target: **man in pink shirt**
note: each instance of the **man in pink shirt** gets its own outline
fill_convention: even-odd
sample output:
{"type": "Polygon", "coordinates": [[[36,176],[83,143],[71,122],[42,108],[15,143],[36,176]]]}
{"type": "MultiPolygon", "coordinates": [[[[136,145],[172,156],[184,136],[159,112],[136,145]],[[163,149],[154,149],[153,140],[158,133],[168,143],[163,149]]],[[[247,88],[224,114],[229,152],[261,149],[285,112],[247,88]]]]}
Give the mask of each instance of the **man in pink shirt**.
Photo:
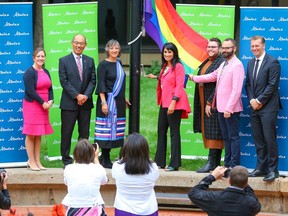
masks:
{"type": "Polygon", "coordinates": [[[241,97],[242,88],[244,79],[244,68],[242,62],[236,57],[235,53],[237,49],[235,40],[231,38],[224,39],[222,46],[222,55],[226,60],[213,72],[209,74],[205,75],[197,76],[189,75],[190,80],[194,81],[196,83],[200,83],[217,82],[216,87],[215,94],[212,105],[212,108],[215,108],[215,104],[218,111],[218,117],[219,121],[225,148],[225,153],[224,166],[233,168],[235,166],[240,164],[240,144],[239,127],[240,113],[243,109],[241,97]]]}

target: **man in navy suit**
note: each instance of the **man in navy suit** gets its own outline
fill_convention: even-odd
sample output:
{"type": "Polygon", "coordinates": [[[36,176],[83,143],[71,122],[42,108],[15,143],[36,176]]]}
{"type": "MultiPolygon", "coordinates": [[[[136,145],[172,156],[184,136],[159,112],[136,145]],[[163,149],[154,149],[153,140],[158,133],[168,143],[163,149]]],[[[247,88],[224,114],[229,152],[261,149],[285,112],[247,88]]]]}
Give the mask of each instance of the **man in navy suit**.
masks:
{"type": "Polygon", "coordinates": [[[248,185],[248,178],[249,174],[247,169],[242,166],[236,166],[231,169],[230,174],[228,178],[228,182],[230,186],[221,191],[217,191],[209,190],[209,185],[211,185],[214,181],[223,179],[224,175],[228,168],[219,166],[213,170],[211,174],[201,180],[198,185],[192,188],[188,195],[191,201],[204,211],[208,213],[209,216],[221,215],[222,216],[253,216],[260,212],[261,208],[261,205],[258,200],[254,193],[253,189],[248,185]]]}
{"type": "Polygon", "coordinates": [[[274,181],[279,176],[278,167],[278,145],[276,141],[276,126],[278,111],[281,106],[278,88],[279,86],[280,74],[281,68],[278,60],[269,55],[265,51],[265,39],[261,36],[253,36],[250,43],[252,52],[255,57],[248,62],[247,69],[246,84],[245,86],[248,98],[250,102],[251,110],[251,120],[252,130],[257,156],[256,169],[249,175],[252,177],[264,176],[264,181],[274,181]]]}
{"type": "Polygon", "coordinates": [[[95,88],[96,82],[95,66],[93,58],[87,56],[82,54],[87,44],[85,36],[78,34],[73,37],[72,43],[73,52],[70,54],[59,59],[59,76],[61,85],[63,89],[60,103],[61,115],[61,151],[62,159],[65,169],[65,166],[72,163],[72,158],[70,157],[71,141],[72,135],[76,121],[78,122],[78,132],[79,134],[78,139],[84,138],[89,139],[89,131],[91,115],[91,110],[93,106],[92,94],[95,88]]]}

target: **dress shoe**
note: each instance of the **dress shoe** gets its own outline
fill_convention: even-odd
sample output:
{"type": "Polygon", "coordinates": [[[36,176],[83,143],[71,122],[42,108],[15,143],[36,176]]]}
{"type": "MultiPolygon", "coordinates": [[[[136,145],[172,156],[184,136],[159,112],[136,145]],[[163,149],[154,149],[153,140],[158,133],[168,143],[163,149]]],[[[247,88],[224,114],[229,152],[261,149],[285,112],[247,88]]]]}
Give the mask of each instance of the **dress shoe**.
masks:
{"type": "Polygon", "coordinates": [[[35,167],[31,166],[28,160],[27,162],[27,169],[29,170],[36,171],[40,171],[40,169],[36,164],[35,167]]]}
{"type": "Polygon", "coordinates": [[[267,172],[264,172],[260,170],[255,169],[253,172],[249,173],[249,177],[263,177],[267,175],[267,172]]]}
{"type": "Polygon", "coordinates": [[[178,168],[176,168],[168,166],[168,167],[165,168],[165,171],[171,172],[172,171],[178,171],[178,168]]]}
{"type": "Polygon", "coordinates": [[[36,164],[40,170],[46,170],[48,169],[41,164],[37,163],[36,164]]]}
{"type": "Polygon", "coordinates": [[[158,169],[165,169],[167,167],[165,166],[158,166],[158,169]]]}
{"type": "Polygon", "coordinates": [[[272,171],[268,173],[268,175],[264,177],[263,181],[268,181],[269,182],[273,181],[277,178],[279,177],[279,173],[277,170],[276,172],[272,171]]]}

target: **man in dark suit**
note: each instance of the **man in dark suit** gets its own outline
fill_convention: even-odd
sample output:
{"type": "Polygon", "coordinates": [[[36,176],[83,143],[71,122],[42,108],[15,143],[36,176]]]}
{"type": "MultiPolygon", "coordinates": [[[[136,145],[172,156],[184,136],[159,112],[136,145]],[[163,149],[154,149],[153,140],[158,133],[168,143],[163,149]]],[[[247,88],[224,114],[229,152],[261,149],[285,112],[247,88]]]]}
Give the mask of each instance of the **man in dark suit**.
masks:
{"type": "Polygon", "coordinates": [[[256,148],[257,158],[256,169],[249,175],[252,177],[264,176],[264,181],[272,181],[279,176],[278,167],[278,146],[276,140],[276,124],[279,107],[281,106],[278,88],[279,86],[280,74],[281,68],[278,60],[269,55],[265,51],[265,39],[261,36],[252,36],[250,41],[252,54],[256,57],[249,61],[247,67],[246,84],[245,86],[247,94],[251,107],[251,123],[253,136],[256,148]]]}
{"type": "Polygon", "coordinates": [[[93,58],[87,56],[82,53],[86,45],[86,39],[84,35],[79,34],[74,36],[72,42],[73,52],[70,54],[59,59],[59,76],[61,85],[63,89],[60,103],[61,115],[61,150],[62,160],[65,166],[72,163],[72,158],[70,157],[71,141],[72,135],[76,121],[78,122],[78,132],[79,134],[78,139],[84,138],[89,139],[89,131],[91,115],[91,110],[93,106],[92,94],[95,88],[96,82],[95,66],[93,58]]]}
{"type": "Polygon", "coordinates": [[[224,167],[219,166],[209,175],[201,180],[199,184],[192,188],[188,195],[191,201],[204,211],[208,213],[209,216],[221,215],[222,216],[244,216],[253,216],[257,214],[261,209],[261,205],[258,200],[254,193],[253,189],[248,185],[248,178],[249,174],[246,168],[242,166],[236,166],[231,169],[228,179],[230,186],[222,191],[216,191],[208,190],[210,185],[215,181],[223,178],[224,175],[227,170],[228,169],[224,167]]]}

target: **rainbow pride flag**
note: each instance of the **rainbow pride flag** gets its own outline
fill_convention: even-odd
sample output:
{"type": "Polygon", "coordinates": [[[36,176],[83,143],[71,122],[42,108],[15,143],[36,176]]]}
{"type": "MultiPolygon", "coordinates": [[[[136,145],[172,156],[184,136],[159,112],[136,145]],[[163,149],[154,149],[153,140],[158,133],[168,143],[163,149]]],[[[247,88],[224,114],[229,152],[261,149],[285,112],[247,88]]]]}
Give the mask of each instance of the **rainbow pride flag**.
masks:
{"type": "Polygon", "coordinates": [[[157,44],[162,52],[163,45],[167,42],[172,42],[177,46],[181,60],[185,67],[186,73],[190,73],[197,69],[202,62],[208,57],[206,49],[207,44],[208,40],[199,34],[195,31],[187,24],[183,20],[176,11],[173,6],[170,2],[170,0],[145,0],[145,29],[147,33],[157,44]]]}

